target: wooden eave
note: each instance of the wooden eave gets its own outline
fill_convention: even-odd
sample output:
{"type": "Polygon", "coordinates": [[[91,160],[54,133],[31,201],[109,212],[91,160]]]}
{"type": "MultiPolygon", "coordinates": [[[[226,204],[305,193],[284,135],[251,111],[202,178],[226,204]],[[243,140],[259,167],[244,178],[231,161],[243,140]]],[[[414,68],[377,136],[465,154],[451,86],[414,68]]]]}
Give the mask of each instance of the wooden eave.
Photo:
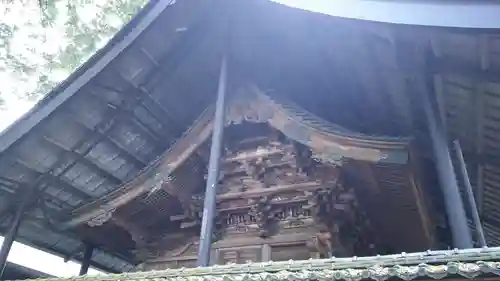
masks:
{"type": "MultiPolygon", "coordinates": [[[[189,97],[194,89],[179,89],[178,84],[186,82],[188,69],[178,64],[197,46],[204,48],[204,56],[209,48],[218,49],[201,43],[204,37],[199,37],[200,29],[209,30],[210,26],[202,23],[211,14],[201,2],[187,0],[171,5],[173,1],[152,1],[99,52],[50,93],[29,112],[3,132],[0,138],[0,229],[4,231],[10,215],[17,205],[17,195],[27,188],[38,188],[37,195],[21,227],[18,239],[26,243],[71,259],[80,259],[84,242],[91,242],[97,246],[91,265],[109,272],[129,271],[135,261],[130,252],[131,238],[118,228],[110,226],[115,243],[87,227],[81,227],[64,232],[51,222],[61,219],[75,208],[93,201],[134,177],[182,134],[210,101],[210,97],[198,98],[199,107],[192,107],[192,111],[179,116],[172,104],[181,94],[189,97]],[[154,44],[143,44],[144,40],[153,40],[162,45],[156,49],[154,44]],[[164,91],[171,92],[167,99],[163,98],[164,91]]],[[[210,63],[205,63],[206,68],[198,68],[201,73],[198,78],[210,76],[210,63]]],[[[198,61],[200,55],[190,57],[198,61]]]]}

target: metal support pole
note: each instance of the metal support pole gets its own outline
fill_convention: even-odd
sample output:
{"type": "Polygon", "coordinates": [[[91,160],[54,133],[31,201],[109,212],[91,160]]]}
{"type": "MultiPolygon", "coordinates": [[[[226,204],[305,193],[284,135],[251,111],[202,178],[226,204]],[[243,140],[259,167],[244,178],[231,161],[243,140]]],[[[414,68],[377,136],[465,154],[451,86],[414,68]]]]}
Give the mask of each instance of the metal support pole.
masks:
{"type": "Polygon", "coordinates": [[[225,119],[225,99],[227,83],[227,60],[225,55],[222,60],[217,96],[214,124],[208,170],[208,175],[205,194],[203,215],[200,236],[198,260],[198,266],[208,266],[210,262],[211,243],[213,224],[216,208],[216,193],[219,177],[219,169],[225,119]]]}
{"type": "Polygon", "coordinates": [[[88,273],[88,269],[89,269],[94,249],[94,246],[90,244],[86,245],[86,246],[81,266],[79,273],[80,276],[88,273]]]}
{"type": "Polygon", "coordinates": [[[15,241],[17,234],[22,218],[35,189],[32,185],[24,190],[23,191],[22,198],[9,228],[4,238],[0,251],[0,281],[3,275],[9,253],[14,241],[15,241]]]}
{"type": "Polygon", "coordinates": [[[478,210],[476,204],[470,181],[467,170],[466,165],[460,145],[458,140],[454,140],[454,146],[456,153],[458,161],[459,161],[461,174],[463,178],[463,181],[467,195],[468,202],[470,206],[472,216],[477,234],[477,238],[480,246],[483,247],[487,246],[482,226],[478,210]]]}
{"type": "Polygon", "coordinates": [[[451,158],[446,134],[443,122],[437,112],[436,107],[432,103],[426,90],[418,93],[421,99],[431,139],[438,176],[441,188],[443,193],[447,216],[449,223],[451,229],[454,247],[461,248],[472,248],[473,246],[471,235],[467,222],[466,214],[464,208],[451,158]]]}

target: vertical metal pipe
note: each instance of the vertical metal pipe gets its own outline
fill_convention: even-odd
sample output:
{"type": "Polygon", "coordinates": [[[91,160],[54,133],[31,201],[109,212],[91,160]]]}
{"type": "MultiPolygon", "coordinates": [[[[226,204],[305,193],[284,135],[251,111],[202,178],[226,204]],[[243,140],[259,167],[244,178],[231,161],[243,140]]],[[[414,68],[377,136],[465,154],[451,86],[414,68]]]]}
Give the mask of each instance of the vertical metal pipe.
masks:
{"type": "Polygon", "coordinates": [[[80,276],[88,273],[88,271],[92,257],[94,249],[94,246],[90,244],[87,244],[85,248],[84,254],[80,269],[79,274],[80,276]]]}
{"type": "Polygon", "coordinates": [[[216,207],[216,193],[219,177],[219,168],[222,145],[225,119],[225,99],[227,83],[227,60],[225,55],[222,60],[217,96],[216,107],[212,137],[207,181],[204,202],[204,206],[199,246],[198,263],[199,266],[208,266],[210,262],[211,245],[212,243],[211,239],[212,235],[213,225],[216,207]]]}
{"type": "Polygon", "coordinates": [[[451,158],[446,134],[443,122],[437,112],[436,107],[432,104],[427,91],[423,91],[418,93],[421,100],[432,143],[433,151],[440,184],[443,193],[447,216],[451,230],[454,246],[458,248],[472,248],[473,246],[471,235],[467,222],[466,214],[464,208],[451,158]]]}
{"type": "Polygon", "coordinates": [[[467,170],[466,165],[460,145],[458,140],[454,140],[454,146],[458,161],[459,161],[461,174],[462,175],[463,181],[467,195],[468,202],[470,206],[471,212],[474,222],[475,227],[477,234],[477,238],[480,245],[482,247],[486,246],[486,242],[481,222],[475,200],[467,170]]]}
{"type": "Polygon", "coordinates": [[[4,238],[0,251],[0,281],[3,275],[9,253],[13,243],[15,241],[17,234],[22,218],[35,189],[32,185],[25,190],[20,203],[17,209],[13,219],[5,237],[4,238]]]}

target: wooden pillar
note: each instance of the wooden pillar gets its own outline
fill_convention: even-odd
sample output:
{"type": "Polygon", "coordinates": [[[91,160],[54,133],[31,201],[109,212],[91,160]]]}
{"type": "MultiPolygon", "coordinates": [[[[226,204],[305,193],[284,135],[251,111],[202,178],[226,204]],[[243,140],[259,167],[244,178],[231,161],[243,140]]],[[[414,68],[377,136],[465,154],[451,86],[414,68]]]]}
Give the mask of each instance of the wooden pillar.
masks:
{"type": "Polygon", "coordinates": [[[206,186],[202,224],[200,234],[198,261],[198,266],[208,266],[210,262],[210,258],[214,218],[216,209],[216,194],[219,178],[219,172],[220,160],[225,122],[225,99],[227,83],[227,63],[225,55],[222,59],[216,104],[216,107],[210,154],[208,169],[208,176],[206,186]]]}
{"type": "Polygon", "coordinates": [[[454,146],[458,161],[460,166],[460,170],[466,192],[467,198],[474,223],[477,236],[477,241],[481,247],[487,246],[479,214],[474,195],[468,174],[466,165],[460,145],[458,140],[454,140],[454,146]]]}
{"type": "Polygon", "coordinates": [[[34,185],[27,188],[18,187],[18,193],[23,193],[21,201],[17,209],[13,219],[9,228],[4,238],[4,240],[0,249],[0,281],[3,275],[9,253],[14,241],[15,241],[21,221],[32,196],[35,190],[34,185]]]}
{"type": "Polygon", "coordinates": [[[430,95],[435,89],[431,89],[433,83],[431,67],[432,61],[428,61],[434,57],[432,50],[432,46],[426,43],[422,44],[417,42],[405,32],[394,32],[394,42],[397,55],[398,65],[401,71],[405,74],[410,91],[418,100],[423,110],[425,120],[429,134],[440,187],[443,194],[446,213],[451,231],[453,242],[453,246],[457,248],[472,248],[473,246],[470,230],[468,226],[467,219],[456,176],[450,152],[450,149],[445,126],[444,113],[440,111],[436,99],[430,95]]]}
{"type": "Polygon", "coordinates": [[[80,269],[79,274],[80,276],[88,273],[88,271],[92,257],[94,249],[94,246],[90,244],[86,245],[83,258],[80,269]]]}
{"type": "MultiPolygon", "coordinates": [[[[444,125],[440,115],[431,101],[428,93],[425,89],[419,88],[422,90],[415,93],[419,95],[424,111],[427,124],[429,130],[438,177],[443,194],[445,206],[453,240],[453,246],[457,248],[472,248],[473,246],[471,234],[468,225],[465,211],[451,157],[446,133],[444,125]]],[[[421,87],[425,79],[415,81],[417,87],[421,87]]]]}

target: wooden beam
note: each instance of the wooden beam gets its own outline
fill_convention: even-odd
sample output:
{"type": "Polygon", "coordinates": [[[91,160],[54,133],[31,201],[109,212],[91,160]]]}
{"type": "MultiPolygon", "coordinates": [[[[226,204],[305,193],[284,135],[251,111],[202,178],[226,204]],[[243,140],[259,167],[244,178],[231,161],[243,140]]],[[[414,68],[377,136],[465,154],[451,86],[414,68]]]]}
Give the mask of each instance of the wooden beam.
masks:
{"type": "MultiPolygon", "coordinates": [[[[477,168],[476,183],[475,197],[477,204],[478,212],[481,217],[483,213],[484,193],[484,184],[483,165],[485,162],[487,163],[490,161],[498,161],[498,165],[500,165],[500,159],[495,159],[486,157],[486,161],[480,161],[476,161],[477,168]]],[[[477,124],[478,129],[477,146],[476,151],[477,155],[482,155],[483,144],[482,139],[483,139],[482,134],[482,120],[481,118],[477,124]]]]}
{"type": "Polygon", "coordinates": [[[177,142],[166,152],[162,156],[160,161],[136,178],[107,195],[102,197],[95,201],[74,211],[71,219],[62,224],[63,228],[71,227],[100,215],[103,211],[102,207],[105,205],[110,208],[115,208],[124,204],[145,193],[150,191],[156,186],[163,183],[167,179],[169,175],[190,157],[194,151],[208,139],[212,131],[212,124],[214,108],[210,106],[187,132],[182,139],[177,142]]]}
{"type": "MultiPolygon", "coordinates": [[[[146,112],[147,112],[158,122],[164,127],[174,131],[178,135],[182,134],[183,131],[181,126],[177,122],[171,118],[171,114],[157,101],[151,96],[152,95],[143,88],[143,92],[129,82],[127,83],[133,90],[127,91],[119,90],[107,85],[96,83],[96,87],[101,88],[105,90],[110,91],[117,93],[121,95],[126,95],[133,96],[137,101],[137,106],[142,106],[146,112]],[[139,96],[137,92],[141,92],[141,97],[139,100],[139,96]]],[[[121,75],[120,78],[125,79],[121,75]]]]}
{"type": "Polygon", "coordinates": [[[443,88],[443,80],[441,75],[437,74],[433,76],[434,90],[436,95],[436,99],[438,106],[438,112],[441,117],[442,121],[443,119],[443,124],[446,130],[447,124],[446,103],[443,88]]]}
{"type": "Polygon", "coordinates": [[[418,179],[416,179],[415,175],[419,170],[417,160],[413,157],[417,154],[410,152],[410,166],[406,167],[405,172],[408,176],[409,183],[414,197],[416,198],[416,204],[420,219],[422,220],[422,224],[428,243],[428,248],[432,248],[434,245],[434,226],[431,222],[431,219],[429,215],[429,211],[427,207],[426,201],[419,184],[420,183],[418,179]]]}
{"type": "MultiPolygon", "coordinates": [[[[38,173],[42,174],[41,178],[34,183],[38,186],[33,187],[35,189],[39,189],[38,185],[44,182],[49,176],[51,181],[54,181],[54,179],[60,180],[59,176],[54,176],[53,173],[57,168],[63,164],[66,159],[63,155],[50,167],[48,171],[40,171],[24,162],[19,159],[15,160],[20,163],[20,164],[38,173]]],[[[81,198],[85,198],[89,199],[90,195],[79,189],[69,184],[67,185],[62,184],[67,188],[76,192],[81,198]]],[[[71,151],[78,149],[89,141],[86,139],[82,139],[75,145],[73,149],[68,149],[71,151]]],[[[70,169],[77,163],[74,161],[62,169],[59,174],[63,174],[70,169]]],[[[94,146],[98,141],[84,150],[83,155],[85,155],[92,150],[94,146]]],[[[103,120],[96,126],[99,127],[104,124],[108,120],[103,120]]],[[[112,127],[110,126],[106,126],[106,130],[112,127]]],[[[72,117],[71,113],[68,113],[70,118],[72,117]]],[[[97,138],[99,140],[101,136],[97,138]]]]}
{"type": "Polygon", "coordinates": [[[269,196],[274,194],[285,193],[291,191],[312,191],[318,189],[319,187],[327,185],[327,184],[314,181],[309,182],[299,183],[272,186],[272,188],[265,188],[251,189],[247,191],[241,192],[232,192],[221,194],[216,196],[217,201],[221,201],[238,199],[243,199],[260,197],[269,196]]]}
{"type": "Polygon", "coordinates": [[[85,249],[81,266],[79,273],[80,276],[85,275],[88,273],[88,269],[89,269],[93,254],[94,248],[94,246],[90,244],[88,244],[85,249]]]}
{"type": "Polygon", "coordinates": [[[111,219],[112,222],[117,226],[121,228],[127,232],[130,236],[132,240],[136,243],[136,248],[140,247],[141,246],[147,241],[149,236],[149,232],[139,227],[132,222],[131,223],[128,219],[117,213],[114,213],[111,219]]]}
{"type": "Polygon", "coordinates": [[[422,45],[416,45],[415,42],[404,40],[404,34],[400,34],[397,49],[400,58],[406,58],[408,59],[398,61],[399,66],[406,74],[412,87],[413,91],[422,107],[427,127],[429,131],[440,186],[444,195],[444,201],[455,248],[472,248],[472,239],[470,234],[466,216],[463,206],[449,149],[446,131],[442,119],[438,112],[437,106],[433,103],[431,94],[427,86],[431,77],[428,68],[428,46],[422,45]]]}
{"type": "MultiPolygon", "coordinates": [[[[99,99],[102,103],[106,104],[107,108],[112,111],[117,111],[118,119],[118,123],[123,123],[128,119],[132,125],[136,126],[146,134],[149,138],[153,140],[158,147],[164,150],[168,144],[164,142],[164,135],[161,135],[149,126],[142,121],[134,114],[133,107],[136,103],[130,103],[128,107],[121,107],[114,104],[110,103],[105,99],[98,93],[92,92],[93,96],[97,99],[99,99]]],[[[138,103],[142,102],[143,98],[138,96],[133,96],[138,103]]],[[[144,105],[143,108],[148,111],[144,105]]],[[[107,86],[106,89],[110,89],[107,86]]],[[[151,116],[155,119],[155,116],[151,116]]],[[[160,122],[163,125],[164,124],[160,122]]]]}
{"type": "MultiPolygon", "coordinates": [[[[165,128],[174,132],[173,135],[163,131],[161,137],[155,132],[135,117],[131,118],[133,120],[149,131],[154,137],[158,146],[164,148],[173,143],[183,134],[185,130],[171,115],[158,101],[154,99],[148,91],[142,87],[136,87],[120,75],[121,78],[131,87],[136,91],[142,93],[139,95],[135,92],[130,93],[137,99],[137,102],[158,122],[165,128]],[[162,139],[165,143],[160,143],[162,139]],[[165,118],[166,115],[169,118],[165,118]]],[[[107,90],[122,94],[127,94],[128,92],[116,89],[106,85],[96,84],[100,87],[107,90]]],[[[195,153],[203,163],[208,163],[208,160],[203,157],[196,150],[195,153]]],[[[129,113],[128,115],[133,115],[133,113],[129,113]]]]}
{"type": "MultiPolygon", "coordinates": [[[[475,114],[474,114],[476,129],[476,151],[477,155],[482,155],[484,146],[484,102],[485,95],[484,84],[482,81],[476,81],[476,89],[474,101],[475,105],[475,114]]],[[[476,192],[475,196],[480,217],[483,215],[484,189],[483,172],[483,162],[477,162],[476,192]]],[[[480,37],[480,48],[481,70],[486,72],[489,68],[490,61],[489,58],[489,45],[488,38],[485,34],[480,37]]]]}
{"type": "MultiPolygon", "coordinates": [[[[90,160],[85,157],[87,156],[76,152],[66,147],[57,141],[48,137],[42,138],[49,143],[64,151],[68,155],[70,155],[76,158],[75,164],[79,162],[89,168],[101,177],[110,181],[114,184],[117,185],[122,183],[122,180],[116,176],[106,170],[102,168],[97,164],[90,160]]],[[[62,175],[65,173],[61,173],[58,175],[62,175]]]]}
{"type": "Polygon", "coordinates": [[[88,200],[93,198],[92,193],[78,188],[76,187],[64,180],[59,177],[50,175],[46,175],[45,177],[45,181],[43,183],[61,188],[62,190],[66,190],[70,193],[75,192],[77,196],[81,198],[81,199],[88,200]]]}
{"type": "Polygon", "coordinates": [[[222,152],[223,144],[224,128],[226,124],[226,99],[228,83],[227,82],[227,58],[224,54],[221,61],[220,77],[218,84],[217,97],[211,142],[211,146],[207,180],[204,201],[202,222],[200,236],[197,266],[209,266],[212,246],[212,235],[216,211],[216,193],[220,175],[220,157],[222,152]]]}
{"type": "Polygon", "coordinates": [[[89,199],[93,196],[62,180],[56,176],[52,176],[49,171],[42,171],[27,163],[16,158],[17,163],[27,168],[43,177],[42,179],[38,181],[38,185],[46,183],[52,183],[52,185],[60,186],[63,190],[65,189],[69,191],[69,193],[74,192],[74,194],[82,199],[89,199]]]}
{"type": "Polygon", "coordinates": [[[63,83],[57,87],[52,92],[60,92],[48,101],[43,106],[27,115],[22,121],[7,129],[2,136],[2,142],[0,142],[0,153],[9,147],[49,115],[64,102],[70,98],[85,85],[95,77],[112,61],[123,51],[145,30],[149,27],[171,2],[169,1],[163,1],[153,5],[151,9],[145,9],[140,13],[141,15],[138,20],[130,23],[119,32],[103,49],[100,55],[94,56],[86,63],[74,73],[63,83]]]}
{"type": "Polygon", "coordinates": [[[483,70],[478,64],[457,60],[451,60],[444,58],[440,58],[434,57],[431,61],[430,59],[429,69],[433,74],[450,75],[458,75],[463,76],[476,81],[485,82],[500,83],[500,71],[495,69],[488,68],[483,70]]]}
{"type": "MultiPolygon", "coordinates": [[[[22,196],[21,201],[18,206],[13,219],[10,224],[9,229],[6,234],[0,249],[0,279],[2,278],[7,261],[8,256],[12,246],[18,235],[19,227],[27,209],[29,205],[33,198],[35,192],[36,184],[28,187],[22,191],[22,196]]],[[[21,189],[17,191],[21,194],[21,189]]]]}
{"type": "Polygon", "coordinates": [[[115,125],[113,120],[112,125],[105,129],[97,128],[100,126],[96,126],[96,128],[91,127],[77,119],[73,118],[71,113],[67,111],[66,115],[71,118],[78,124],[89,130],[99,141],[105,141],[110,144],[119,151],[121,156],[127,159],[127,161],[132,162],[135,167],[140,169],[147,165],[144,161],[133,155],[126,149],[120,144],[115,141],[111,138],[110,138],[108,133],[115,125]]]}

